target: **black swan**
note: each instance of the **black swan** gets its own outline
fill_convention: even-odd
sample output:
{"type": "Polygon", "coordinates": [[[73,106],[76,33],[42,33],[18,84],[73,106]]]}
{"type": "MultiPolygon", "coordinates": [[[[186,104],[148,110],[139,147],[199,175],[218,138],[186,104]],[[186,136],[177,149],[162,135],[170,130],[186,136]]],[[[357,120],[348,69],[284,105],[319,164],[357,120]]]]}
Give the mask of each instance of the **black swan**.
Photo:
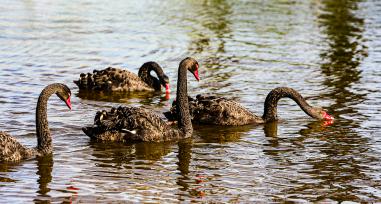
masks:
{"type": "Polygon", "coordinates": [[[71,100],[70,102],[71,91],[66,85],[58,83],[54,83],[47,86],[43,89],[38,99],[36,111],[36,125],[37,143],[37,147],[33,148],[28,148],[19,143],[16,139],[12,137],[8,134],[4,132],[0,132],[0,162],[14,162],[30,158],[37,156],[40,156],[52,153],[53,148],[52,145],[52,139],[48,125],[47,116],[47,102],[50,96],[55,93],[61,100],[65,102],[67,106],[71,109],[71,100]]]}
{"type": "Polygon", "coordinates": [[[195,59],[188,57],[181,61],[179,65],[178,72],[177,92],[178,106],[178,128],[169,125],[156,114],[146,109],[135,107],[123,107],[113,108],[109,111],[105,111],[105,110],[97,112],[94,121],[94,125],[90,127],[85,127],[81,130],[92,139],[103,141],[112,141],[125,142],[134,141],[157,142],[176,140],[189,137],[193,134],[193,129],[189,112],[187,92],[187,69],[199,80],[198,71],[199,64],[195,59]]]}
{"type": "Polygon", "coordinates": [[[78,86],[80,90],[108,91],[114,92],[115,91],[127,92],[138,91],[160,91],[162,86],[166,88],[166,92],[169,92],[169,81],[168,76],[165,75],[160,65],[155,62],[146,62],[141,66],[137,75],[129,71],[116,68],[109,67],[100,71],[96,70],[93,71],[93,74],[89,73],[85,74],[81,72],[79,80],[75,80],[74,83],[78,86]],[[150,75],[150,71],[154,71],[157,75],[159,79],[156,78],[150,75]]]}
{"type": "MultiPolygon", "coordinates": [[[[302,96],[298,92],[291,88],[285,87],[279,87],[272,90],[267,96],[265,102],[264,113],[262,117],[256,115],[251,112],[236,102],[222,97],[197,95],[195,99],[189,97],[189,105],[192,122],[203,124],[228,125],[260,124],[278,120],[277,111],[277,103],[282,98],[290,98],[296,102],[308,116],[321,120],[333,120],[334,118],[328,114],[322,108],[310,106],[302,96]]],[[[177,113],[175,104],[177,103],[175,100],[170,111],[164,113],[165,117],[171,121],[175,121],[177,117],[177,113]]]]}

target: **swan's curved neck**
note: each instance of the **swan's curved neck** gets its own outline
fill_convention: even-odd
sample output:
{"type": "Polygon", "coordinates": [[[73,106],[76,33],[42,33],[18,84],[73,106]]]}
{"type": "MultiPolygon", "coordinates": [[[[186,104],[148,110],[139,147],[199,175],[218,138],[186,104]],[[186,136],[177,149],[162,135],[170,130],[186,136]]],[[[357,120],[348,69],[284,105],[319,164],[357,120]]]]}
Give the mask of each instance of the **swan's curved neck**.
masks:
{"type": "Polygon", "coordinates": [[[51,153],[52,151],[52,139],[49,128],[48,124],[47,115],[47,102],[49,98],[52,94],[56,92],[56,90],[55,86],[51,85],[50,85],[45,88],[44,88],[39,97],[38,100],[36,111],[36,123],[37,145],[37,150],[41,152],[47,153],[51,153]]]}
{"type": "Polygon", "coordinates": [[[180,130],[184,133],[185,137],[191,136],[193,132],[193,129],[190,115],[189,110],[188,98],[187,93],[187,70],[188,70],[186,66],[180,66],[178,72],[177,93],[176,92],[177,104],[176,102],[178,113],[178,126],[180,130]]]}
{"type": "Polygon", "coordinates": [[[157,67],[149,65],[146,63],[142,65],[142,66],[139,70],[138,75],[141,79],[151,87],[152,87],[156,90],[160,90],[161,87],[160,84],[159,80],[155,77],[154,77],[149,73],[152,71],[154,71],[159,78],[164,75],[163,71],[157,67]]]}
{"type": "Polygon", "coordinates": [[[316,113],[312,111],[312,108],[306,101],[298,92],[291,88],[285,87],[280,87],[273,89],[267,96],[265,102],[264,113],[262,117],[262,119],[266,122],[275,121],[278,119],[277,116],[277,107],[278,101],[282,98],[289,98],[295,101],[304,112],[310,116],[316,118],[316,113]]]}

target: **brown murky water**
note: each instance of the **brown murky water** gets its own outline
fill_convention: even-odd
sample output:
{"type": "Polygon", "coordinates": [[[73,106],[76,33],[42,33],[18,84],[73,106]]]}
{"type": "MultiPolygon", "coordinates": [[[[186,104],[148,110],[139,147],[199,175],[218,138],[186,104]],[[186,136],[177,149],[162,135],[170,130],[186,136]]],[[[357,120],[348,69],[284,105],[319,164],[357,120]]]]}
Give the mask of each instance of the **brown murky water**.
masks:
{"type": "Polygon", "coordinates": [[[53,82],[67,83],[75,95],[72,99],[73,111],[69,111],[55,96],[49,102],[49,119],[54,141],[54,156],[26,161],[16,164],[0,164],[0,194],[4,203],[49,201],[58,202],[98,202],[119,201],[176,202],[187,201],[246,203],[251,202],[358,201],[381,202],[381,141],[380,137],[381,81],[381,3],[375,0],[353,1],[324,0],[318,1],[206,1],[191,0],[149,1],[79,1],[69,0],[47,1],[23,1],[3,0],[0,6],[0,113],[0,129],[9,132],[24,144],[31,147],[36,144],[34,115],[37,97],[43,87],[53,82]],[[187,56],[194,56],[201,64],[201,82],[189,81],[189,94],[212,93],[235,98],[255,113],[262,114],[265,95],[276,86],[288,86],[299,90],[311,104],[324,107],[338,119],[330,126],[309,118],[290,100],[282,100],[279,108],[280,122],[259,126],[228,127],[196,126],[192,139],[173,143],[101,144],[92,142],[81,131],[81,127],[91,123],[97,110],[118,105],[145,106],[159,113],[168,109],[175,94],[167,101],[164,94],[142,94],[92,95],[80,93],[72,82],[80,73],[111,66],[121,66],[136,72],[138,67],[146,61],[155,60],[164,67],[171,80],[172,91],[176,86],[176,69],[180,60],[187,56]]]}

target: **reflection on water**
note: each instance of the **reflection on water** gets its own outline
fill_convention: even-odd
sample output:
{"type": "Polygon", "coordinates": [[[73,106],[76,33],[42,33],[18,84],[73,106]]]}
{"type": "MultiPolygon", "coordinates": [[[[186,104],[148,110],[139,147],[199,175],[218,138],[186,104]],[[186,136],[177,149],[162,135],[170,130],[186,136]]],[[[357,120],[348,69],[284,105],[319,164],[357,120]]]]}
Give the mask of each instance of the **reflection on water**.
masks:
{"type": "Polygon", "coordinates": [[[201,84],[199,89],[209,87],[213,90],[217,90],[222,88],[228,86],[227,81],[234,73],[228,66],[229,62],[234,58],[230,54],[226,54],[225,47],[226,39],[230,39],[232,36],[230,26],[230,21],[227,17],[232,13],[230,4],[224,0],[213,0],[209,1],[192,1],[190,5],[193,9],[191,10],[196,13],[196,17],[199,20],[192,22],[196,24],[193,29],[189,34],[191,39],[189,43],[188,52],[192,55],[203,61],[201,72],[202,74],[202,79],[206,81],[206,83],[201,84]]]}
{"type": "Polygon", "coordinates": [[[248,132],[254,128],[256,127],[252,125],[236,126],[219,126],[213,125],[209,126],[199,125],[195,125],[193,128],[197,130],[196,133],[203,141],[203,142],[212,143],[217,143],[234,142],[239,141],[242,135],[248,132]]]}
{"type": "MultiPolygon", "coordinates": [[[[367,96],[365,92],[359,94],[354,85],[361,80],[361,73],[359,66],[361,62],[368,54],[363,35],[364,27],[364,20],[353,13],[359,9],[359,1],[340,1],[326,0],[322,2],[324,12],[318,16],[320,24],[324,27],[324,32],[327,36],[329,46],[321,55],[324,61],[321,66],[322,72],[326,78],[324,85],[328,87],[328,93],[325,95],[336,101],[330,108],[334,110],[339,119],[335,125],[339,130],[330,129],[329,133],[331,137],[326,138],[325,148],[320,148],[321,154],[326,156],[316,160],[311,160],[307,162],[314,167],[315,172],[312,177],[321,181],[315,184],[310,184],[307,189],[321,189],[323,194],[322,196],[316,198],[316,201],[326,198],[339,201],[343,201],[347,199],[361,201],[363,197],[356,194],[362,189],[358,185],[369,185],[368,181],[373,179],[362,171],[367,169],[366,165],[380,163],[379,159],[366,153],[369,149],[369,140],[347,127],[356,128],[361,126],[361,121],[368,118],[357,109],[356,105],[363,102],[367,96]],[[330,191],[324,188],[329,185],[330,191]]],[[[300,133],[307,136],[306,131],[300,133]]],[[[376,186],[369,184],[371,188],[376,186]]],[[[299,192],[303,189],[295,189],[299,192]]],[[[363,192],[369,196],[371,196],[371,194],[363,192]]]]}
{"type": "MultiPolygon", "coordinates": [[[[379,136],[381,116],[379,64],[381,53],[378,48],[381,42],[380,21],[381,4],[376,0],[353,1],[324,0],[320,1],[287,1],[279,0],[257,1],[199,0],[179,1],[92,1],[57,0],[53,4],[49,1],[17,1],[5,0],[0,6],[0,31],[0,82],[1,86],[0,105],[0,130],[7,131],[28,147],[35,147],[35,107],[39,93],[46,84],[61,81],[71,87],[73,110],[68,112],[56,96],[49,101],[48,116],[54,142],[54,155],[14,164],[0,164],[0,194],[4,203],[25,202],[82,202],[86,203],[131,202],[175,203],[182,202],[250,203],[319,202],[349,201],[376,202],[381,199],[380,163],[381,147],[379,136]],[[194,56],[200,63],[201,81],[188,80],[189,94],[193,96],[204,92],[234,98],[255,113],[262,113],[264,100],[269,91],[278,86],[290,86],[306,96],[311,105],[327,108],[337,119],[332,125],[309,118],[290,100],[281,100],[278,113],[282,121],[257,126],[227,127],[195,125],[193,138],[169,143],[137,143],[131,144],[95,143],[82,133],[81,127],[92,123],[96,111],[120,105],[143,106],[159,113],[168,110],[175,95],[178,62],[186,56],[194,56]],[[172,92],[168,97],[163,93],[99,93],[79,91],[73,81],[83,72],[91,72],[93,67],[139,67],[144,61],[158,61],[164,67],[171,81],[172,92]]],[[[138,69],[130,69],[136,74],[138,69]]]]}
{"type": "Polygon", "coordinates": [[[39,185],[39,188],[37,192],[40,195],[33,201],[38,201],[49,200],[50,195],[49,197],[48,193],[52,190],[48,187],[49,184],[52,180],[53,160],[52,154],[47,156],[37,158],[37,168],[38,170],[36,174],[40,177],[37,181],[39,185]]]}
{"type": "Polygon", "coordinates": [[[354,84],[359,82],[361,75],[359,68],[361,62],[367,55],[367,49],[362,34],[364,27],[364,19],[358,17],[353,14],[354,11],[358,9],[358,1],[335,1],[327,0],[323,2],[323,13],[318,16],[320,24],[324,27],[325,33],[327,36],[327,41],[329,45],[325,51],[321,54],[324,63],[321,65],[322,73],[326,76],[326,80],[322,83],[329,88],[327,96],[336,100],[336,104],[332,104],[331,108],[335,110],[336,114],[340,115],[342,113],[356,114],[356,116],[361,113],[354,109],[348,103],[352,104],[361,103],[367,95],[365,94],[358,94],[353,88],[354,84]]]}
{"type": "MultiPolygon", "coordinates": [[[[14,166],[14,164],[6,163],[2,164],[0,164],[0,172],[12,172],[12,166],[14,166]]],[[[18,181],[7,177],[7,175],[5,174],[1,174],[0,178],[0,182],[11,182],[16,182],[18,181]]],[[[0,187],[2,186],[4,186],[0,183],[0,187]]]]}
{"type": "Polygon", "coordinates": [[[89,146],[93,148],[93,155],[96,159],[93,161],[100,162],[100,165],[104,165],[104,163],[116,164],[120,165],[124,163],[128,163],[132,160],[136,159],[141,160],[151,160],[155,161],[160,159],[171,151],[171,143],[143,143],[129,144],[106,142],[108,143],[91,142],[89,146]]]}
{"type": "Polygon", "coordinates": [[[192,140],[190,139],[186,139],[184,140],[179,142],[178,145],[178,156],[177,154],[178,161],[177,165],[181,175],[177,179],[177,184],[181,186],[181,191],[188,191],[189,185],[187,181],[191,178],[188,177],[189,171],[190,173],[189,168],[191,160],[192,144],[192,140]]]}
{"type": "Polygon", "coordinates": [[[106,101],[118,103],[127,103],[127,104],[131,102],[131,100],[139,100],[139,103],[147,105],[155,103],[162,105],[170,98],[170,93],[166,93],[164,94],[160,92],[137,92],[139,93],[133,92],[119,92],[115,93],[109,92],[102,92],[86,91],[81,90],[75,95],[78,97],[85,100],[106,101]]]}

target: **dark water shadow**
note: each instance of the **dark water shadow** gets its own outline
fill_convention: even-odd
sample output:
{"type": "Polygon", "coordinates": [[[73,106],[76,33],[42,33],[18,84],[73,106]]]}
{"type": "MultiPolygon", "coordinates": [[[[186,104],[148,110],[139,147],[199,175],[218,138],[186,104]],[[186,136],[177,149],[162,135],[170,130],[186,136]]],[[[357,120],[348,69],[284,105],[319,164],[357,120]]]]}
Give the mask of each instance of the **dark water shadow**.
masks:
{"type": "MultiPolygon", "coordinates": [[[[329,129],[332,124],[325,121],[312,121],[308,123],[305,127],[299,130],[299,134],[304,137],[280,137],[278,134],[278,129],[279,121],[275,121],[273,122],[264,124],[263,129],[268,143],[263,145],[266,147],[270,147],[263,150],[265,154],[275,161],[282,162],[284,161],[283,156],[283,154],[287,152],[291,152],[300,150],[305,149],[304,144],[304,140],[311,138],[311,137],[306,136],[306,133],[319,137],[323,134],[329,129]],[[286,144],[289,147],[284,148],[286,144]]],[[[282,164],[288,166],[293,164],[282,164]]]]}
{"type": "Polygon", "coordinates": [[[159,160],[166,155],[172,151],[172,146],[175,142],[150,143],[148,142],[130,143],[104,142],[89,141],[89,146],[94,150],[92,154],[96,159],[94,161],[98,163],[98,167],[103,165],[108,167],[116,165],[117,166],[121,166],[127,164],[133,160],[148,160],[155,161],[159,160]]]}
{"type": "MultiPolygon", "coordinates": [[[[51,199],[51,195],[48,195],[51,190],[49,186],[52,180],[53,160],[53,156],[54,155],[50,154],[45,156],[36,158],[37,171],[36,174],[38,175],[37,182],[38,189],[37,189],[35,198],[33,199],[34,203],[50,203],[51,199]]],[[[19,171],[18,167],[21,166],[23,161],[19,162],[13,163],[1,163],[0,166],[0,172],[8,172],[19,171]]],[[[18,182],[18,180],[14,180],[10,178],[2,177],[0,177],[0,188],[2,182],[7,183],[14,182],[18,182]]]]}
{"type": "Polygon", "coordinates": [[[52,173],[54,164],[53,155],[52,154],[40,157],[37,157],[37,171],[36,173],[38,176],[37,182],[38,186],[38,190],[36,191],[36,195],[34,199],[34,203],[52,203],[50,202],[57,203],[57,202],[64,203],[71,203],[79,197],[77,191],[81,190],[71,185],[66,187],[65,189],[54,189],[54,190],[71,195],[59,197],[53,197],[48,193],[52,190],[49,186],[53,179],[52,173]]]}
{"type": "Polygon", "coordinates": [[[234,126],[228,126],[208,125],[194,125],[195,132],[197,136],[201,138],[203,142],[210,143],[218,143],[235,142],[239,141],[241,138],[241,136],[258,127],[258,125],[254,125],[234,126]]]}
{"type": "MultiPolygon", "coordinates": [[[[11,163],[3,162],[5,163],[0,163],[0,172],[3,173],[12,172],[16,171],[15,168],[20,165],[17,163],[11,163]]],[[[5,176],[7,174],[3,174],[5,175],[3,176],[0,176],[0,187],[5,185],[2,184],[2,183],[7,184],[5,183],[17,182],[17,180],[10,178],[5,176]]]]}
{"type": "Polygon", "coordinates": [[[190,172],[189,167],[190,169],[190,164],[192,157],[191,158],[193,143],[192,138],[189,138],[178,142],[178,152],[177,156],[178,160],[177,165],[178,165],[177,169],[180,171],[180,175],[177,179],[177,185],[179,185],[181,191],[188,191],[189,189],[189,180],[191,179],[188,175],[190,172]]]}
{"type": "Polygon", "coordinates": [[[207,181],[206,180],[202,172],[197,173],[197,170],[194,169],[190,170],[190,165],[192,161],[193,138],[188,138],[182,140],[178,142],[178,155],[177,153],[178,162],[177,162],[179,173],[178,177],[176,179],[176,183],[179,187],[180,193],[176,194],[179,196],[178,200],[183,200],[184,195],[186,197],[190,196],[194,198],[197,197],[199,198],[205,196],[205,190],[201,187],[203,182],[207,181]]]}
{"type": "Polygon", "coordinates": [[[170,153],[174,150],[174,145],[178,144],[178,152],[177,154],[178,162],[176,162],[179,175],[176,179],[181,191],[189,192],[189,179],[188,175],[190,171],[189,169],[191,160],[193,141],[192,137],[175,142],[150,143],[146,142],[134,143],[129,144],[112,142],[102,142],[90,141],[89,145],[93,150],[92,156],[95,156],[94,162],[97,167],[105,167],[120,168],[118,167],[132,168],[131,164],[140,166],[139,168],[150,168],[149,166],[143,167],[148,164],[143,161],[159,161],[166,155],[170,153]]]}
{"type": "Polygon", "coordinates": [[[36,173],[39,177],[37,181],[38,187],[38,191],[35,192],[38,194],[34,200],[35,203],[50,203],[51,199],[51,196],[47,194],[52,190],[48,187],[49,184],[52,180],[52,172],[54,163],[53,160],[53,155],[51,154],[46,156],[40,157],[37,158],[37,171],[36,173]]]}
{"type": "Polygon", "coordinates": [[[138,99],[140,104],[148,105],[156,103],[163,105],[170,97],[170,93],[158,92],[97,92],[93,91],[79,90],[77,94],[76,95],[77,97],[85,100],[98,101],[106,102],[125,103],[130,103],[129,101],[138,99]]]}
{"type": "MultiPolygon", "coordinates": [[[[364,27],[364,19],[355,14],[359,9],[359,3],[362,1],[346,1],[326,0],[322,2],[322,11],[318,16],[318,22],[327,38],[328,46],[321,54],[323,62],[321,66],[322,73],[325,78],[323,85],[328,87],[327,92],[320,96],[335,100],[329,109],[333,111],[336,118],[335,124],[324,134],[325,142],[319,149],[321,153],[328,156],[312,161],[308,161],[308,164],[313,166],[315,170],[310,176],[322,181],[315,184],[305,185],[298,189],[294,189],[288,193],[296,192],[297,191],[302,192],[307,189],[322,189],[323,186],[330,186],[329,190],[319,196],[313,201],[320,201],[326,199],[338,201],[352,200],[353,201],[363,201],[362,199],[365,195],[369,198],[376,198],[369,192],[364,192],[361,186],[362,182],[366,186],[377,186],[368,181],[373,179],[366,172],[370,172],[370,165],[379,163],[379,158],[372,157],[372,151],[369,145],[369,139],[357,133],[356,128],[361,126],[361,122],[369,118],[357,109],[356,105],[361,104],[367,97],[367,90],[361,93],[354,91],[354,85],[360,84],[361,75],[361,71],[359,67],[363,59],[369,56],[363,35],[364,27]]],[[[302,130],[300,133],[305,137],[310,137],[314,135],[307,130],[302,130]]]]}

